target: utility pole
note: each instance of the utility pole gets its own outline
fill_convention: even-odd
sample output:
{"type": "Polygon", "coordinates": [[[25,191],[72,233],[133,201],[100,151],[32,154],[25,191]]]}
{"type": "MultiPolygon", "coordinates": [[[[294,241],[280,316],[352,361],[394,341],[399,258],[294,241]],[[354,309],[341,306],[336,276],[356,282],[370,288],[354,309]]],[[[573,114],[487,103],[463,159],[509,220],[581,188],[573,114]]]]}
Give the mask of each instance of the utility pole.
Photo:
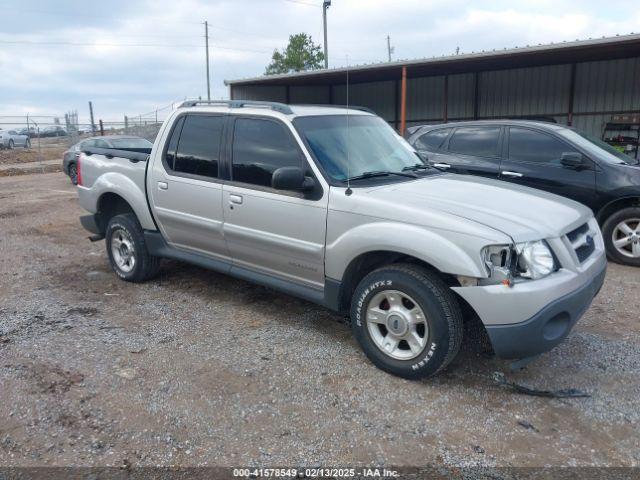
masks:
{"type": "Polygon", "coordinates": [[[390,37],[391,36],[387,35],[387,41],[388,57],[388,61],[391,62],[391,60],[392,62],[391,55],[394,51],[395,47],[392,47],[390,43],[390,37]]]}
{"type": "Polygon", "coordinates": [[[208,26],[208,22],[206,21],[204,22],[205,30],[205,35],[206,57],[206,65],[207,87],[207,100],[209,101],[211,100],[210,93],[210,81],[209,58],[209,45],[208,26]]]}
{"type": "Polygon", "coordinates": [[[92,102],[90,100],[89,102],[90,118],[91,124],[92,134],[95,134],[96,128],[95,124],[94,117],[92,102]]]}
{"type": "Polygon", "coordinates": [[[328,69],[328,55],[327,32],[327,10],[331,5],[331,0],[323,0],[323,17],[324,39],[324,65],[325,69],[328,69]]]}

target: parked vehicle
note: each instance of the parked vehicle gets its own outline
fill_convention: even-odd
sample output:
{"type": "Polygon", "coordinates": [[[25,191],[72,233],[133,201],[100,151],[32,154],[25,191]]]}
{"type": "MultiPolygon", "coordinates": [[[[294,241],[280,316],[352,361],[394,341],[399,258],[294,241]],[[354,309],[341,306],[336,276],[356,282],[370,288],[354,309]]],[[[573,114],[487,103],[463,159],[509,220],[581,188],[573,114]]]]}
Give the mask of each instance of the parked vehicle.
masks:
{"type": "Polygon", "coordinates": [[[149,154],[90,148],[79,155],[78,170],[80,206],[91,213],[80,220],[96,241],[104,238],[111,268],[123,281],[142,282],[158,273],[161,257],[182,260],[277,289],[341,312],[350,312],[354,335],[370,360],[381,369],[406,378],[420,378],[438,373],[456,356],[462,339],[463,311],[483,322],[496,353],[502,358],[530,358],[560,343],[589,305],[604,281],[606,262],[602,237],[591,211],[577,202],[544,192],[493,180],[450,175],[425,165],[414,150],[379,117],[363,111],[327,107],[295,106],[263,102],[195,102],[186,102],[167,118],[149,154]]]}
{"type": "Polygon", "coordinates": [[[548,191],[580,202],[592,209],[602,229],[608,257],[621,264],[640,266],[640,166],[637,160],[620,152],[601,140],[566,126],[539,122],[504,120],[465,122],[425,126],[413,129],[408,140],[433,166],[451,172],[488,177],[548,191]]]}
{"type": "Polygon", "coordinates": [[[41,130],[40,131],[40,137],[54,137],[67,136],[66,130],[62,127],[58,125],[53,126],[48,126],[41,130]]]}
{"type": "Polygon", "coordinates": [[[30,148],[31,144],[30,139],[28,135],[22,135],[15,130],[4,130],[0,129],[0,147],[3,148],[14,149],[12,148],[17,147],[30,148]]]}
{"type": "Polygon", "coordinates": [[[69,177],[74,185],[77,185],[77,159],[80,154],[81,150],[92,147],[116,149],[131,151],[145,151],[151,148],[153,144],[144,138],[134,136],[116,135],[95,137],[85,139],[75,144],[63,153],[62,169],[69,177]]]}
{"type": "Polygon", "coordinates": [[[18,133],[21,135],[26,135],[30,137],[30,138],[34,138],[37,137],[37,131],[35,127],[31,127],[27,128],[26,127],[21,129],[18,133]]]}

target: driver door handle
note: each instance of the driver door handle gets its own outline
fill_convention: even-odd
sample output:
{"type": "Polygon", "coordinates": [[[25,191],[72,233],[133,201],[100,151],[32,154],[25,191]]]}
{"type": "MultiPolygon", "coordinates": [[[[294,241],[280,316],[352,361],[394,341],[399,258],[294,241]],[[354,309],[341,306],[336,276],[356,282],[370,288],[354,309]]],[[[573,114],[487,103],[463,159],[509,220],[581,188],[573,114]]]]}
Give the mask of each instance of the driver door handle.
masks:
{"type": "Polygon", "coordinates": [[[508,171],[502,171],[501,174],[506,177],[516,178],[520,178],[523,177],[523,174],[518,172],[508,171]]]}
{"type": "Polygon", "coordinates": [[[158,183],[158,188],[161,190],[167,190],[168,188],[168,183],[166,182],[161,181],[159,182],[158,183]]]}
{"type": "Polygon", "coordinates": [[[239,195],[233,194],[232,193],[229,197],[229,201],[231,204],[235,204],[239,205],[243,203],[243,197],[239,195]]]}
{"type": "Polygon", "coordinates": [[[434,163],[433,166],[437,168],[446,169],[450,169],[451,167],[451,165],[446,163],[434,163]]]}

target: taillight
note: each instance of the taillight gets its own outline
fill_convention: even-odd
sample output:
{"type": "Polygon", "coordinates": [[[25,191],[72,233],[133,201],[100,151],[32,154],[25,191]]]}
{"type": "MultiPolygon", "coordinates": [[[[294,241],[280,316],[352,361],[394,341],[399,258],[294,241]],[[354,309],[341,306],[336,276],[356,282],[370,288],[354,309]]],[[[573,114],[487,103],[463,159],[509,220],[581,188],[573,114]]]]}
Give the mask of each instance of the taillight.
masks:
{"type": "Polygon", "coordinates": [[[82,186],[81,164],[81,155],[79,155],[77,159],[76,169],[77,173],[77,185],[82,186]]]}

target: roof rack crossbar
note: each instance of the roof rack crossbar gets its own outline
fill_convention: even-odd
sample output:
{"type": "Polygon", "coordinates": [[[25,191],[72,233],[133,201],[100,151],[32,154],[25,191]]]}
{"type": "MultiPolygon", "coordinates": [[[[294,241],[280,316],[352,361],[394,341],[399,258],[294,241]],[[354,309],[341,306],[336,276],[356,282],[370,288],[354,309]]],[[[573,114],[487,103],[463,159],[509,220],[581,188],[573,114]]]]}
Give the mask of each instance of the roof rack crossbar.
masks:
{"type": "Polygon", "coordinates": [[[293,114],[293,112],[289,106],[285,104],[277,102],[262,101],[244,100],[188,100],[180,104],[179,108],[192,107],[199,105],[222,105],[227,106],[230,108],[239,108],[250,107],[267,108],[288,115],[293,114]]]}

